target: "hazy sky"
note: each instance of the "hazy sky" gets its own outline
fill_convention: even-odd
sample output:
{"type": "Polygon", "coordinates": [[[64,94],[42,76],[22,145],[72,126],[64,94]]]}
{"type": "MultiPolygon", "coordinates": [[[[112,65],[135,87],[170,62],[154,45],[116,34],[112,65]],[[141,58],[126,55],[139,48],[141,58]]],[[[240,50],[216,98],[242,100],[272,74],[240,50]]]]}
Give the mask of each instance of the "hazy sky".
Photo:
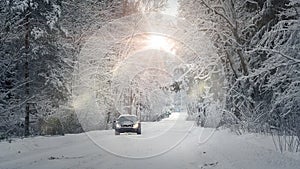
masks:
{"type": "Polygon", "coordinates": [[[162,13],[165,13],[169,15],[176,16],[177,14],[178,3],[177,0],[168,0],[167,9],[162,13]]]}

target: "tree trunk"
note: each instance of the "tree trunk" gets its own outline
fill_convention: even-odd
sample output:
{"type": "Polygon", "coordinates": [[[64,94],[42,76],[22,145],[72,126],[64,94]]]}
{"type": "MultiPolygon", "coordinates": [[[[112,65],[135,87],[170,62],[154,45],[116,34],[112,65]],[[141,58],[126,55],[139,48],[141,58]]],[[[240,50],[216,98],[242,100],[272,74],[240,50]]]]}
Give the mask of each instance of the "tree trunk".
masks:
{"type": "Polygon", "coordinates": [[[230,55],[226,49],[225,52],[225,57],[226,55],[228,62],[229,60],[229,64],[236,79],[238,78],[238,75],[235,69],[235,67],[230,55]]]}
{"type": "Polygon", "coordinates": [[[129,0],[123,0],[123,16],[126,16],[127,15],[128,1],[129,0]]]}
{"type": "Polygon", "coordinates": [[[30,96],[30,92],[29,75],[29,45],[30,27],[29,23],[30,11],[28,8],[28,12],[25,17],[25,30],[26,28],[25,36],[25,48],[26,60],[24,66],[24,75],[26,83],[25,88],[25,99],[27,100],[25,103],[25,123],[24,121],[25,136],[29,136],[29,120],[30,112],[28,100],[30,96]]]}
{"type": "Polygon", "coordinates": [[[243,70],[243,74],[246,76],[250,75],[249,74],[248,68],[246,62],[245,57],[244,57],[242,49],[237,49],[237,53],[240,59],[242,68],[243,70]]]}

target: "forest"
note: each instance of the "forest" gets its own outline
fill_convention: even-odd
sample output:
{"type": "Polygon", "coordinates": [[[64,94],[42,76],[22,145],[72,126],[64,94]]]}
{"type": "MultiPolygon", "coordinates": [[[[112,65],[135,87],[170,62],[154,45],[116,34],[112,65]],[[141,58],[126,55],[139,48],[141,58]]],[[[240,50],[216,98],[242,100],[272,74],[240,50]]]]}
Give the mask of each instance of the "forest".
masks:
{"type": "MultiPolygon", "coordinates": [[[[178,17],[191,24],[196,31],[203,33],[212,44],[213,58],[208,58],[207,62],[218,60],[218,63],[204,69],[200,68],[200,60],[192,60],[193,56],[189,52],[190,63],[178,65],[174,72],[183,76],[171,84],[159,87],[164,92],[158,92],[159,98],[154,99],[145,95],[144,103],[135,101],[138,95],[142,98],[142,92],[129,90],[133,86],[139,88],[138,82],[132,81],[123,99],[129,100],[129,104],[139,106],[129,111],[144,110],[145,120],[151,121],[158,117],[150,112],[157,111],[169,111],[170,104],[158,101],[164,97],[165,92],[169,92],[175,95],[181,92],[186,93],[185,101],[187,111],[192,121],[200,113],[206,112],[207,123],[203,127],[221,127],[228,128],[240,135],[246,132],[260,133],[272,135],[280,150],[299,151],[300,137],[300,0],[198,0],[188,1],[178,0],[178,17]],[[197,88],[204,88],[201,92],[195,93],[197,88]]],[[[111,22],[118,22],[119,19],[146,13],[163,11],[166,7],[167,0],[90,0],[86,1],[76,0],[6,0],[0,2],[0,135],[0,139],[39,135],[52,135],[84,132],[74,108],[74,97],[78,75],[79,63],[83,63],[79,57],[85,47],[85,43],[95,32],[111,22]]],[[[97,129],[105,130],[117,114],[111,98],[111,84],[116,84],[117,80],[112,81],[113,76],[109,70],[119,61],[115,56],[120,46],[116,46],[101,61],[100,67],[101,75],[97,92],[97,96],[105,96],[104,101],[99,97],[97,101],[105,106],[97,129]]],[[[193,48],[203,49],[203,42],[193,41],[193,32],[187,39],[193,48]]],[[[156,74],[157,70],[152,69],[148,74],[156,74]]],[[[184,49],[178,49],[179,53],[184,53],[184,49]]],[[[151,83],[147,78],[143,83],[151,83]]],[[[112,92],[119,93],[118,89],[112,92]]]]}

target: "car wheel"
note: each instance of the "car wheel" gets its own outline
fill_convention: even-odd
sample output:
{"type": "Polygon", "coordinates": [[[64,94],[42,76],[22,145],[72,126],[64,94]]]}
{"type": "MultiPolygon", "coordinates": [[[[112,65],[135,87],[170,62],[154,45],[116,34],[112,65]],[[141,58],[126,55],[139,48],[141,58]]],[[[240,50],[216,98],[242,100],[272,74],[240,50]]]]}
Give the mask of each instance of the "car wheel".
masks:
{"type": "Polygon", "coordinates": [[[137,131],[137,134],[140,135],[141,133],[141,129],[140,127],[137,131]]]}
{"type": "Polygon", "coordinates": [[[115,130],[115,135],[120,135],[120,132],[119,132],[115,130]]]}

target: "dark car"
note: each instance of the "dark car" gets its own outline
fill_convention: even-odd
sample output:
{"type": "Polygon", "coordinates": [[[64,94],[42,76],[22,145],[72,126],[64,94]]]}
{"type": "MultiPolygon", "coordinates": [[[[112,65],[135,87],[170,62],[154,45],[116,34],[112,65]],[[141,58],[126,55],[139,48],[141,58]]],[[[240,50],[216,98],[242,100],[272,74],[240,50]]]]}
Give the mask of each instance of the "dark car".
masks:
{"type": "Polygon", "coordinates": [[[141,133],[141,124],[137,117],[138,116],[133,115],[125,114],[122,115],[121,114],[115,122],[114,127],[115,131],[115,135],[120,135],[120,133],[130,132],[134,132],[138,134],[139,136],[141,133]]]}

